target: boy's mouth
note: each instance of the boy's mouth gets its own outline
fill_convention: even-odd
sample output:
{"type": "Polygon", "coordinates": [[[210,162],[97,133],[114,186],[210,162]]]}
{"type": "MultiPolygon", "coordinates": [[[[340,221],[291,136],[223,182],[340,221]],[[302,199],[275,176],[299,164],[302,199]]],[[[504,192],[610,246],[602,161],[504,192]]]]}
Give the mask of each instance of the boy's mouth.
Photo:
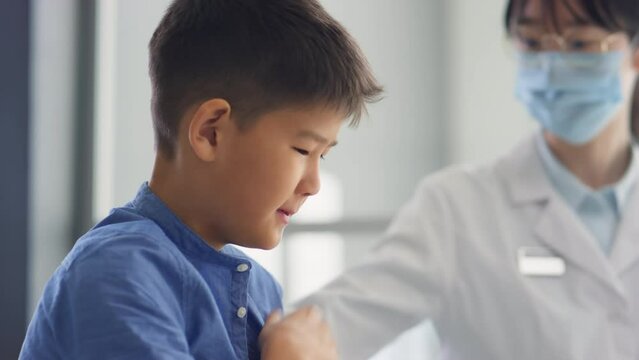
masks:
{"type": "Polygon", "coordinates": [[[291,216],[295,214],[295,211],[293,210],[287,209],[283,209],[281,208],[277,210],[277,214],[278,213],[285,224],[288,224],[290,220],[291,216]]]}

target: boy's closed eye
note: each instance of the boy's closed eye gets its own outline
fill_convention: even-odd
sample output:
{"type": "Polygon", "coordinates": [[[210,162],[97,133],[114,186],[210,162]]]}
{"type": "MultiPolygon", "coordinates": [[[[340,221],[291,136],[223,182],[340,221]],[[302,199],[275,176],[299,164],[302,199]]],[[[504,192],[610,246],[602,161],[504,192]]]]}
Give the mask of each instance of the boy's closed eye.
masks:
{"type": "MultiPolygon", "coordinates": [[[[293,147],[294,150],[303,156],[308,156],[310,153],[310,151],[301,148],[295,147],[293,147]]],[[[326,154],[321,154],[320,157],[321,159],[325,159],[326,154]]]]}
{"type": "Polygon", "coordinates": [[[308,156],[310,152],[307,150],[301,148],[295,147],[293,147],[294,150],[300,154],[304,156],[308,156]]]}

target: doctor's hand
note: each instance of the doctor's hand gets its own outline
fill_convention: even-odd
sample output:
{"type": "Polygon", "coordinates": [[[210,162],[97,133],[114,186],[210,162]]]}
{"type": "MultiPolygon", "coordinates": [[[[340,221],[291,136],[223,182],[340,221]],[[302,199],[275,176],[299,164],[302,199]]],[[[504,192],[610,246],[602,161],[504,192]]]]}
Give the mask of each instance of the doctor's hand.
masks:
{"type": "Polygon", "coordinates": [[[320,310],[316,307],[305,307],[285,317],[278,311],[274,312],[269,316],[259,337],[262,360],[338,360],[336,345],[327,323],[323,320],[320,310]]]}

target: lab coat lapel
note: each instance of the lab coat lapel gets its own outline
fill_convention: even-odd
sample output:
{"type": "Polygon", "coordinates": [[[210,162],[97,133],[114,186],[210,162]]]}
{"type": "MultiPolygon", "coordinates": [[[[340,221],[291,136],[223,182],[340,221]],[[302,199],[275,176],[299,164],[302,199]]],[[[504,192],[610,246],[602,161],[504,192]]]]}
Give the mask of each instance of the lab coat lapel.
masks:
{"type": "Polygon", "coordinates": [[[612,249],[610,256],[610,261],[615,271],[619,276],[624,272],[628,270],[633,266],[638,265],[639,259],[639,195],[636,190],[632,190],[631,196],[626,208],[622,213],[622,217],[612,249]]]}
{"type": "Polygon", "coordinates": [[[533,207],[540,208],[536,220],[531,219],[532,231],[539,241],[562,257],[568,264],[572,264],[588,272],[618,293],[623,295],[622,287],[613,270],[608,260],[597,246],[594,238],[555,191],[547,177],[536,148],[534,135],[523,143],[503,161],[500,167],[515,207],[533,207]]]}
{"type": "Polygon", "coordinates": [[[586,271],[621,295],[624,295],[623,287],[620,283],[610,263],[606,257],[584,225],[563,201],[557,195],[548,199],[535,227],[535,233],[539,240],[555,251],[567,261],[586,271]]]}

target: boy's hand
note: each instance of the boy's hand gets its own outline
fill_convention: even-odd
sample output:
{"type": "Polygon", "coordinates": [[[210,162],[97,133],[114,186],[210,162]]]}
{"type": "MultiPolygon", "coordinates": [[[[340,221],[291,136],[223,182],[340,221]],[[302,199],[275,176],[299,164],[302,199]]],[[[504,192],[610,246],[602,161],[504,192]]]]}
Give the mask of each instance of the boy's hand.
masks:
{"type": "Polygon", "coordinates": [[[323,320],[320,310],[316,307],[305,307],[283,318],[279,311],[274,312],[269,316],[259,337],[262,360],[338,360],[336,345],[327,323],[323,320]]]}

